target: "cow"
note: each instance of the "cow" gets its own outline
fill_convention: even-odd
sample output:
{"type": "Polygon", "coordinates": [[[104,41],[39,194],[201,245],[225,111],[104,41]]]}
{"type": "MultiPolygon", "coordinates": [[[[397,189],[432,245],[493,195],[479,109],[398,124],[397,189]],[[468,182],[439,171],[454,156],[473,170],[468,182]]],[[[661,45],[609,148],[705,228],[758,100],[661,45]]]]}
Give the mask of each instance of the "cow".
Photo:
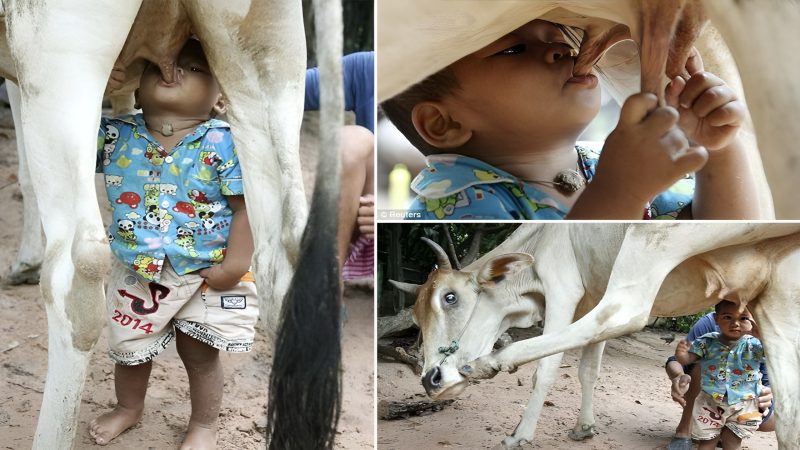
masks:
{"type": "MultiPolygon", "coordinates": [[[[48,370],[42,407],[33,445],[37,449],[71,449],[75,433],[81,394],[89,357],[104,324],[103,278],[111,258],[95,195],[93,179],[97,130],[103,92],[115,61],[133,72],[145,59],[157,64],[167,82],[175,76],[175,60],[180,49],[192,33],[202,42],[211,67],[229,104],[228,119],[232,126],[242,167],[251,228],[255,245],[253,266],[260,292],[262,317],[268,330],[276,331],[283,299],[299,259],[301,234],[308,215],[302,183],[298,151],[305,65],[305,39],[300,1],[275,0],[218,2],[199,0],[164,1],[144,0],[123,2],[78,0],[8,0],[0,6],[5,38],[0,44],[0,75],[19,85],[18,136],[24,136],[25,153],[20,164],[28,169],[46,240],[41,277],[41,287],[48,319],[48,370]]],[[[338,283],[310,296],[335,300],[338,283]]],[[[315,330],[335,330],[328,341],[338,339],[338,323],[322,328],[310,322],[299,322],[315,330]]],[[[336,177],[336,165],[327,164],[319,177],[336,177]]],[[[328,415],[320,415],[327,428],[336,423],[328,415]]],[[[335,205],[337,191],[324,201],[335,205]]]]}
{"type": "Polygon", "coordinates": [[[793,185],[800,156],[796,151],[794,125],[800,116],[800,83],[785,75],[800,66],[800,56],[793,48],[793,31],[800,22],[800,5],[796,2],[772,2],[768,0],[570,0],[530,0],[451,2],[440,0],[391,0],[382,3],[378,11],[378,52],[381,56],[378,66],[378,100],[384,101],[462,57],[479,49],[531,20],[538,18],[586,30],[576,68],[583,71],[611,42],[629,36],[641,44],[642,78],[637,77],[638,65],[600,60],[597,65],[599,72],[613,74],[616,81],[601,76],[601,81],[622,98],[640,89],[661,95],[665,83],[664,68],[671,77],[683,66],[694,38],[708,69],[727,81],[746,101],[752,117],[755,134],[747,137],[751,140],[749,160],[756,173],[761,171],[763,157],[767,177],[761,179],[759,191],[765,219],[773,214],[770,186],[775,195],[775,208],[778,218],[800,218],[800,207],[794,199],[793,185]],[[703,28],[707,18],[712,24],[703,28]]]}
{"type": "Polygon", "coordinates": [[[800,307],[793,296],[800,287],[795,276],[800,259],[800,224],[584,224],[580,223],[522,225],[502,244],[459,272],[452,269],[443,250],[434,244],[439,266],[422,286],[396,283],[399,288],[418,295],[413,311],[423,335],[423,387],[435,399],[456,397],[467,387],[469,380],[492,376],[499,371],[513,371],[522,364],[541,358],[535,376],[532,396],[514,433],[502,442],[509,449],[533,439],[543,402],[561,361],[563,350],[583,347],[579,376],[582,387],[582,410],[570,435],[574,440],[590,437],[596,432],[591,399],[605,340],[641,329],[649,316],[677,316],[695,313],[725,298],[749,304],[763,336],[776,404],[778,439],[782,448],[796,448],[800,438],[798,431],[797,375],[800,364],[795,323],[800,317],[800,307]],[[529,327],[544,317],[544,333],[541,337],[524,340],[491,353],[493,343],[508,327],[529,327]]]}

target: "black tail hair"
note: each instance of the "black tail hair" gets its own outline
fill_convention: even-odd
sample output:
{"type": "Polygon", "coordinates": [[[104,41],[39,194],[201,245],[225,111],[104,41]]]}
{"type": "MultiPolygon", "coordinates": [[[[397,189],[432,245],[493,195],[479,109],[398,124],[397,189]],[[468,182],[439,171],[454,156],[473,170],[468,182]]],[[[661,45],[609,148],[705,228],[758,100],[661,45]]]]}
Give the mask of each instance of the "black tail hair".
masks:
{"type": "Polygon", "coordinates": [[[333,448],[341,405],[341,352],[340,279],[338,267],[337,235],[339,206],[339,153],[344,107],[343,103],[341,59],[342,39],[342,13],[340,1],[314,0],[315,22],[321,85],[320,134],[320,152],[310,214],[301,242],[301,252],[296,270],[283,304],[281,324],[277,334],[273,364],[270,379],[267,419],[267,443],[270,450],[312,450],[333,448]]]}

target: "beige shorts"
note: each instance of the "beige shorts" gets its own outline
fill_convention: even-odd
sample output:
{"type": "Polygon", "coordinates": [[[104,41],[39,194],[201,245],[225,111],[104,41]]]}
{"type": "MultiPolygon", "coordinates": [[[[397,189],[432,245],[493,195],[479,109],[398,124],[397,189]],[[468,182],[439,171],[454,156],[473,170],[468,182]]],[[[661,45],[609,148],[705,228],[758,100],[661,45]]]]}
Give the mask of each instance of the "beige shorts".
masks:
{"type": "Polygon", "coordinates": [[[177,275],[166,260],[163,266],[161,278],[157,283],[144,280],[126,267],[115,261],[107,291],[107,303],[110,356],[117,363],[123,365],[138,365],[151,360],[163,350],[175,336],[176,328],[185,334],[220,350],[232,352],[247,352],[251,349],[255,333],[255,326],[258,316],[258,304],[254,280],[249,271],[236,286],[223,292],[209,287],[198,274],[177,275]]]}
{"type": "Polygon", "coordinates": [[[713,439],[720,435],[723,426],[728,428],[741,439],[750,438],[758,428],[761,422],[761,418],[745,418],[755,411],[754,417],[758,415],[758,406],[757,399],[748,400],[731,405],[719,404],[708,394],[701,390],[695,401],[693,410],[692,439],[707,440],[713,439]]]}

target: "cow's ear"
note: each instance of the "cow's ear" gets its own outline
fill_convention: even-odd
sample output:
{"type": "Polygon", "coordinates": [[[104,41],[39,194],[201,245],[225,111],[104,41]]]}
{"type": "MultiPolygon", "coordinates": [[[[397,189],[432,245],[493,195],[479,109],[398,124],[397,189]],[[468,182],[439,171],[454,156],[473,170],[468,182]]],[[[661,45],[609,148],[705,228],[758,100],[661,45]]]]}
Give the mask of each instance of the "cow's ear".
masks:
{"type": "Polygon", "coordinates": [[[417,284],[399,282],[394,280],[388,280],[394,287],[401,291],[415,296],[416,297],[418,293],[421,285],[415,285],[417,284]]]}
{"type": "Polygon", "coordinates": [[[510,276],[533,265],[534,259],[531,255],[524,253],[510,253],[496,256],[488,260],[479,270],[477,274],[477,280],[480,285],[484,287],[493,287],[510,276]]]}

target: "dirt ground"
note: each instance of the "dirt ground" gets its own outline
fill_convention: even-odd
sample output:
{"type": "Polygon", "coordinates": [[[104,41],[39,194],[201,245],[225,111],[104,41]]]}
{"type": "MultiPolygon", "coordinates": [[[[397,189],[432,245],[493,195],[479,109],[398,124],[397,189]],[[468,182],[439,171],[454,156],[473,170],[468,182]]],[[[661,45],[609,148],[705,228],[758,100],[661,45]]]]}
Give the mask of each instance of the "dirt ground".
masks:
{"type": "MultiPolygon", "coordinates": [[[[598,435],[589,440],[578,442],[570,440],[567,435],[575,424],[580,407],[580,388],[578,373],[580,352],[575,350],[566,353],[556,380],[551,388],[532,444],[527,444],[524,448],[556,450],[664,450],[669,443],[680,416],[680,407],[671,400],[668,381],[663,368],[664,361],[674,350],[674,344],[667,345],[658,337],[664,333],[644,331],[610,341],[606,346],[600,374],[594,395],[594,410],[598,435]]],[[[433,414],[391,421],[378,420],[378,447],[383,450],[464,448],[473,449],[494,447],[513,431],[520,418],[531,392],[531,382],[535,366],[531,364],[521,368],[514,374],[503,373],[490,380],[483,380],[477,385],[470,385],[453,404],[433,414]]],[[[378,360],[378,400],[421,400],[426,398],[418,377],[406,365],[378,360]]],[[[777,449],[775,433],[758,433],[754,438],[744,441],[743,449],[777,449]]]]}
{"type": "MultiPolygon", "coordinates": [[[[38,286],[1,287],[0,292],[0,449],[30,449],[41,402],[46,372],[47,335],[45,314],[38,286]]],[[[374,316],[372,292],[349,288],[344,296],[348,315],[343,338],[343,409],[338,432],[337,449],[370,449],[374,447],[374,316]]],[[[221,354],[226,377],[220,424],[219,449],[235,450],[265,448],[264,433],[268,377],[272,352],[262,336],[258,336],[253,352],[245,354],[221,354]]],[[[176,449],[181,442],[190,411],[187,376],[173,345],[157,358],[152,375],[142,422],[113,441],[107,449],[176,449]]],[[[4,272],[16,254],[22,221],[22,205],[16,180],[17,161],[13,130],[0,130],[0,240],[0,270],[4,272]]],[[[106,354],[107,338],[104,330],[91,361],[81,407],[75,449],[101,448],[94,445],[87,432],[88,422],[114,405],[113,364],[106,354]]],[[[303,165],[313,164],[313,134],[303,137],[303,165]]],[[[102,197],[101,203],[106,221],[109,215],[102,197]]]]}

